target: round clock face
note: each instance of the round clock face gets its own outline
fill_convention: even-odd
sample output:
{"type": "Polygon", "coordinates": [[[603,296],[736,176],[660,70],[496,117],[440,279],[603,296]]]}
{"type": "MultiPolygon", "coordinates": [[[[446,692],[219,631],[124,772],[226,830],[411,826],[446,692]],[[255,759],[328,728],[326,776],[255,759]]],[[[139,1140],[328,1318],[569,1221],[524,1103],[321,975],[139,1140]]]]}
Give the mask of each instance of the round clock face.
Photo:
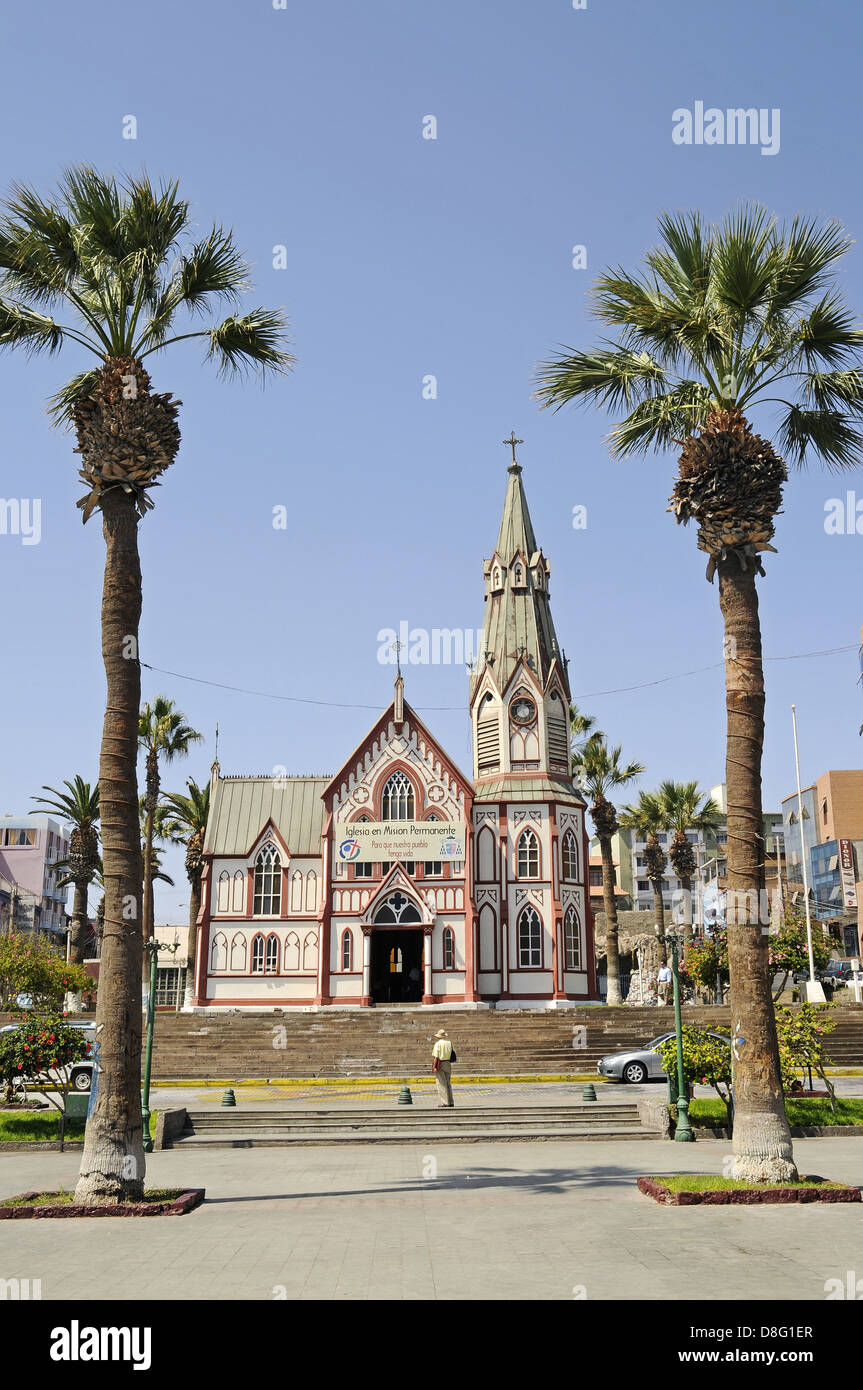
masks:
{"type": "Polygon", "coordinates": [[[536,717],[536,708],[533,701],[527,697],[519,697],[513,703],[511,707],[511,713],[513,718],[517,723],[524,724],[530,723],[536,717]]]}

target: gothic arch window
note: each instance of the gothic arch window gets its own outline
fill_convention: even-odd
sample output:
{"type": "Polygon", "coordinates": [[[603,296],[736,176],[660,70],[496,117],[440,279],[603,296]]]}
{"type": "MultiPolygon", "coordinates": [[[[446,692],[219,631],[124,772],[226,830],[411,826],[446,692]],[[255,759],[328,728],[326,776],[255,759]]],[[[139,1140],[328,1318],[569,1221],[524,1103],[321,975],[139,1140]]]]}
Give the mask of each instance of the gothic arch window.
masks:
{"type": "Polygon", "coordinates": [[[227,967],[227,941],[225,935],[219,931],[214,938],[211,946],[210,967],[211,972],[224,971],[227,967]]]}
{"type": "Polygon", "coordinates": [[[317,904],[317,874],[312,870],[307,874],[306,881],[306,891],[305,904],[307,912],[314,912],[317,904]]]}
{"type": "Polygon", "coordinates": [[[564,836],[562,847],[562,877],[567,880],[578,880],[579,876],[577,842],[572,831],[568,830],[564,836]]]}
{"type": "Polygon", "coordinates": [[[565,913],[564,924],[565,970],[581,970],[581,948],[580,925],[577,913],[574,907],[570,906],[565,913]]]}
{"type": "Polygon", "coordinates": [[[445,927],[443,933],[443,969],[449,971],[455,969],[455,938],[454,931],[449,927],[445,927]]]}
{"type": "Polygon", "coordinates": [[[486,904],[481,908],[479,916],[479,969],[485,971],[494,971],[497,967],[497,939],[496,918],[494,910],[486,904]]]}
{"type": "Polygon", "coordinates": [[[523,570],[521,564],[516,564],[514,572],[514,584],[517,586],[521,586],[523,582],[523,570]]]}
{"type": "Polygon", "coordinates": [[[229,897],[230,889],[230,875],[226,869],[219,874],[217,900],[217,911],[220,913],[227,913],[230,909],[229,897]]]}
{"type": "Polygon", "coordinates": [[[266,940],[265,947],[265,974],[278,974],[279,952],[279,947],[278,938],[273,934],[269,934],[266,940]]]}
{"type": "Polygon", "coordinates": [[[299,914],[302,910],[302,901],[303,877],[300,871],[296,870],[292,875],[291,884],[291,898],[290,902],[291,912],[299,914]]]}
{"type": "Polygon", "coordinates": [[[341,943],[341,970],[349,973],[352,969],[352,935],[350,931],[346,929],[342,934],[341,943]]]}
{"type": "Polygon", "coordinates": [[[246,874],[239,870],[234,873],[232,896],[232,912],[235,914],[242,914],[244,905],[245,887],[246,874]]]}
{"type": "Polygon", "coordinates": [[[419,911],[414,902],[402,893],[398,892],[388,898],[384,904],[378,909],[374,919],[375,925],[397,925],[420,924],[422,919],[419,911]]]}
{"type": "Polygon", "coordinates": [[[386,821],[413,820],[415,815],[415,801],[413,784],[403,771],[397,771],[390,776],[383,789],[381,807],[381,819],[386,821]]]}
{"type": "Polygon", "coordinates": [[[542,967],[542,928],[540,919],[535,909],[531,906],[526,906],[518,918],[518,939],[519,965],[523,970],[542,967]]]}
{"type": "Polygon", "coordinates": [[[287,937],[285,942],[283,967],[285,973],[298,971],[300,964],[300,953],[299,938],[296,932],[290,932],[287,937]]]}
{"type": "Polygon", "coordinates": [[[256,974],[264,973],[265,957],[265,940],[263,935],[259,933],[254,936],[252,943],[252,950],[251,973],[256,974]]]}
{"type": "Polygon", "coordinates": [[[535,832],[529,827],[522,832],[517,844],[517,878],[538,878],[540,874],[540,865],[539,842],[535,832]]]}
{"type": "Polygon", "coordinates": [[[496,590],[500,589],[501,585],[501,570],[496,566],[493,573],[493,588],[496,590]]]}
{"type": "Polygon", "coordinates": [[[495,837],[493,832],[488,825],[481,829],[478,839],[478,876],[479,880],[486,883],[495,881],[495,868],[496,854],[495,837]]]}
{"type": "Polygon", "coordinates": [[[236,933],[231,940],[230,967],[232,971],[245,973],[247,966],[247,944],[245,935],[241,933],[236,933]]]}
{"type": "Polygon", "coordinates": [[[280,914],[282,874],[280,856],[274,845],[266,844],[257,855],[254,877],[254,893],[253,916],[276,916],[280,914]]]}
{"type": "MultiPolygon", "coordinates": [[[[354,879],[365,878],[373,878],[374,865],[371,861],[367,863],[354,863],[354,879]]],[[[358,823],[365,823],[369,822],[369,816],[363,815],[357,818],[358,823]]]]}
{"type": "Polygon", "coordinates": [[[317,951],[318,941],[317,934],[313,932],[308,932],[305,937],[303,944],[303,970],[307,972],[317,971],[317,951]]]}
{"type": "MultiPolygon", "coordinates": [[[[424,877],[428,878],[435,877],[443,877],[443,860],[436,860],[434,861],[428,861],[424,863],[424,877]]],[[[427,818],[432,822],[438,822],[438,816],[432,815],[427,818]]]]}

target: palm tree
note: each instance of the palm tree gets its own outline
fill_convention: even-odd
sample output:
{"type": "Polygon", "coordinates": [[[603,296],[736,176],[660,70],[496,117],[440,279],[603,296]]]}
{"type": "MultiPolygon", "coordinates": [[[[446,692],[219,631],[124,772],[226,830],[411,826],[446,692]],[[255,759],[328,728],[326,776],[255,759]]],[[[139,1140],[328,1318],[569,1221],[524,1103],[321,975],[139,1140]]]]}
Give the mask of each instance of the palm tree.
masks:
{"type": "MultiPolygon", "coordinates": [[[[146,756],[146,791],[143,799],[145,814],[143,851],[143,925],[145,942],[151,939],[154,931],[154,909],[151,870],[153,847],[154,823],[160,796],[160,758],[169,763],[187,756],[192,743],[200,741],[203,736],[186,724],[184,713],[176,708],[173,701],[162,695],[157,695],[152,704],[146,702],[141,710],[139,720],[139,745],[146,756]]],[[[141,966],[149,976],[146,959],[141,966]]]]}
{"type": "Polygon", "coordinates": [[[596,717],[582,713],[576,704],[571,703],[569,707],[570,735],[571,754],[573,763],[573,778],[580,789],[585,792],[586,788],[581,780],[579,771],[582,754],[589,739],[595,735],[604,738],[603,732],[596,728],[596,717]]]}
{"type": "Polygon", "coordinates": [[[615,898],[615,874],[612,851],[612,839],[618,828],[615,806],[608,799],[608,793],[629,783],[644,772],[644,766],[636,762],[622,763],[622,746],[608,747],[604,734],[598,731],[588,738],[579,749],[574,750],[574,772],[581,787],[591,799],[590,813],[600,845],[603,868],[603,899],[606,927],[607,1003],[612,1006],[621,1004],[617,909],[615,898]]]}
{"type": "Polygon", "coordinates": [[[637,838],[645,842],[644,857],[646,874],[653,890],[655,926],[658,936],[660,965],[667,963],[667,949],[665,943],[665,922],[663,892],[663,878],[667,865],[667,857],[658,837],[666,830],[664,810],[657,793],[641,791],[637,803],[622,808],[619,819],[621,827],[633,831],[637,838]]]}
{"type": "Polygon", "coordinates": [[[679,783],[672,780],[665,780],[660,784],[658,795],[662,808],[664,827],[673,836],[669,849],[669,858],[683,890],[684,916],[683,920],[684,956],[691,946],[692,936],[692,880],[697,868],[695,854],[686,834],[687,830],[708,831],[716,829],[723,819],[718,805],[711,797],[698,789],[696,782],[679,783]]]}
{"type": "Polygon", "coordinates": [[[835,284],[835,266],[852,243],[838,222],[798,217],[785,227],[759,206],[745,205],[715,226],[706,226],[698,212],[666,214],[660,219],[660,245],[646,255],[644,270],[632,275],[619,268],[603,272],[594,290],[594,312],[617,336],[586,352],[567,349],[540,368],[539,397],[548,408],[583,399],[622,413],[610,435],[613,450],[619,457],[676,446],[680,466],[670,505],[680,523],[698,522],[698,546],[709,555],[707,578],[719,577],[719,602],[724,621],[727,728],[726,766],[729,900],[746,905],[729,926],[729,962],[733,1016],[741,1038],[736,1057],[734,1146],[737,1176],[753,1181],[793,1180],[796,1171],[782,1094],[767,945],[754,908],[764,884],[761,772],[764,720],[764,689],[756,575],[763,574],[760,553],[770,548],[789,462],[800,467],[813,458],[838,471],[856,466],[863,455],[862,335],[835,284]],[[744,412],[764,404],[777,407],[776,437],[784,459],[752,431],[744,412]]]}
{"type": "Polygon", "coordinates": [[[191,777],[187,782],[188,796],[167,792],[163,797],[163,806],[170,817],[169,828],[173,838],[186,844],[185,867],[190,886],[190,903],[187,953],[186,1004],[190,1006],[194,988],[196,945],[196,926],[201,904],[201,882],[204,865],[203,854],[205,837],[210,805],[210,783],[201,788],[191,777]]]}
{"type": "Polygon", "coordinates": [[[153,503],[150,492],[179,449],[178,400],[153,392],[144,361],[182,339],[201,339],[222,372],[285,372],[293,361],[286,350],[283,314],[259,308],[241,314],[239,300],[248,285],[247,268],[229,232],[217,226],[197,242],[192,238],[190,209],[174,182],[154,186],[145,176],[120,180],[83,166],[64,173],[57,193],[45,199],[32,189],[16,185],[0,208],[0,346],[53,354],[71,344],[95,360],[89,370],[80,370],[52,399],[54,421],[74,427],[87,492],[79,503],[84,521],[100,510],[106,551],[102,605],[102,651],[107,690],[99,773],[106,907],[96,1022],[100,1035],[100,1084],[88,1125],[75,1201],[102,1203],[141,1198],[144,1179],[140,1097],[142,910],[142,864],[137,812],[137,731],[141,699],[138,634],[142,597],[137,524],[153,503]],[[229,305],[228,317],[214,324],[193,316],[207,315],[220,300],[229,305]]]}
{"type": "MultiPolygon", "coordinates": [[[[68,856],[54,866],[64,868],[66,873],[59,886],[74,885],[72,920],[70,935],[69,960],[76,964],[83,964],[89,934],[88,891],[96,875],[100,863],[98,830],[99,816],[99,784],[92,786],[76,774],[74,781],[64,781],[65,793],[44,784],[42,789],[53,793],[50,798],[33,797],[34,802],[57,811],[64,821],[72,825],[68,856]]],[[[70,998],[70,1007],[80,1010],[80,996],[70,998]]]]}

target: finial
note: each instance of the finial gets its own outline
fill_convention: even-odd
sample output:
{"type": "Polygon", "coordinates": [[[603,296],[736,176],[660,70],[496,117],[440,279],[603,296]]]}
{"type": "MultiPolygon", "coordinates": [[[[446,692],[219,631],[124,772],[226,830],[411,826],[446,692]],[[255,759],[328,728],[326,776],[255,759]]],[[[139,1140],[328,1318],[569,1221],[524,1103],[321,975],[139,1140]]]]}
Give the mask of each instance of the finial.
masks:
{"type": "Polygon", "coordinates": [[[397,638],[391,645],[392,649],[395,650],[397,667],[397,677],[401,679],[400,658],[400,651],[404,645],[397,638]]]}
{"type": "Polygon", "coordinates": [[[218,763],[218,752],[219,730],[218,722],[215,727],[215,744],[214,761],[218,763]]]}
{"type": "Polygon", "coordinates": [[[525,442],[521,439],[516,438],[513,430],[510,438],[503,441],[504,446],[509,446],[512,450],[512,460],[508,467],[508,471],[513,472],[520,471],[520,466],[517,461],[516,456],[516,445],[525,442]]]}

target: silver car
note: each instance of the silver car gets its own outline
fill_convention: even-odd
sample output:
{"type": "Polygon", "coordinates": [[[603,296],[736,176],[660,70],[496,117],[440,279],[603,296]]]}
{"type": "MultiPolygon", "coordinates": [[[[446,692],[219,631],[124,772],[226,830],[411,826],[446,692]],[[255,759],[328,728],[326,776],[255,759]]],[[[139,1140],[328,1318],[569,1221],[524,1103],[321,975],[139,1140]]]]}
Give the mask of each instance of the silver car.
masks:
{"type": "MultiPolygon", "coordinates": [[[[664,1043],[675,1036],[673,1028],[656,1037],[643,1048],[625,1051],[607,1055],[599,1059],[597,1070],[599,1075],[631,1084],[637,1084],[652,1080],[666,1079],[667,1074],[664,1069],[661,1056],[658,1050],[664,1043]]],[[[709,1036],[727,1043],[729,1039],[725,1036],[710,1030],[709,1036]]]]}

